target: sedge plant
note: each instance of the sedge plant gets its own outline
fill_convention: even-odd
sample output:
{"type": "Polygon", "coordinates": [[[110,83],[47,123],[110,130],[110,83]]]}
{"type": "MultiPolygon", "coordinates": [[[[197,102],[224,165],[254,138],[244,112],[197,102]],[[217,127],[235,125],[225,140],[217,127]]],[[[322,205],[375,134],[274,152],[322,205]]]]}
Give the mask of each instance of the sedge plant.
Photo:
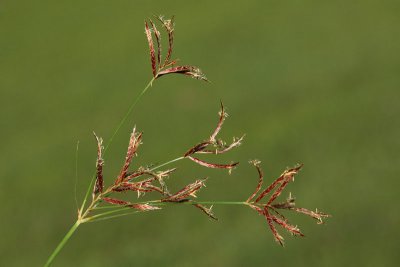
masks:
{"type": "Polygon", "coordinates": [[[218,137],[227,116],[224,106],[221,101],[218,121],[214,129],[208,137],[184,151],[181,156],[156,166],[131,168],[132,159],[137,155],[144,134],[134,127],[131,133],[125,158],[120,171],[109,185],[105,186],[106,180],[103,176],[104,154],[140,99],[158,78],[166,75],[181,74],[200,80],[207,81],[206,77],[198,67],[191,65],[177,65],[177,60],[172,59],[174,40],[174,18],[166,19],[160,16],[156,18],[156,23],[151,20],[145,21],[145,32],[149,48],[152,74],[152,78],[130,106],[127,112],[118,125],[107,144],[103,146],[103,139],[94,133],[97,144],[97,156],[95,173],[87,189],[84,199],[77,212],[77,219],[47,260],[44,266],[49,266],[80,225],[91,222],[106,220],[128,215],[159,210],[168,205],[190,205],[199,210],[213,220],[218,220],[211,209],[215,205],[241,205],[252,209],[264,218],[275,240],[283,246],[283,238],[277,230],[277,225],[295,236],[305,236],[298,227],[290,223],[282,213],[282,211],[291,211],[304,214],[314,218],[320,225],[328,215],[317,210],[314,211],[296,206],[294,197],[290,194],[285,201],[277,203],[277,199],[302,168],[302,164],[286,170],[268,186],[264,187],[264,175],[258,160],[249,161],[255,167],[258,177],[258,182],[255,189],[247,199],[233,202],[205,201],[196,200],[196,194],[205,187],[206,178],[189,181],[187,185],[177,192],[171,192],[168,187],[167,178],[174,173],[173,163],[183,160],[189,160],[206,168],[233,170],[240,162],[216,163],[212,160],[205,160],[198,157],[204,154],[217,157],[234,149],[242,143],[244,136],[233,138],[233,142],[226,142],[218,137]],[[156,24],[161,26],[167,35],[167,42],[166,56],[162,54],[161,34],[156,24]],[[137,200],[133,201],[122,200],[120,196],[123,193],[133,193],[137,200]],[[141,197],[145,194],[154,196],[151,200],[142,201],[141,197]]]}

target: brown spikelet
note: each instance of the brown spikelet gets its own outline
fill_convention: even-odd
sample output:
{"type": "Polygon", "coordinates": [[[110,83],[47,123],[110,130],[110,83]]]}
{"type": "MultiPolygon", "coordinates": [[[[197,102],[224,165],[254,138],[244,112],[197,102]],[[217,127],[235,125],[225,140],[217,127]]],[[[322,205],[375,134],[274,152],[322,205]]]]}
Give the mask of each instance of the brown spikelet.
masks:
{"type": "MultiPolygon", "coordinates": [[[[256,203],[260,201],[262,199],[272,190],[279,184],[285,182],[285,179],[288,179],[289,177],[293,178],[295,174],[297,174],[300,169],[301,169],[303,165],[301,163],[300,165],[294,168],[287,170],[280,175],[276,180],[261,193],[255,201],[256,203]]],[[[286,182],[285,187],[287,184],[286,182]]],[[[284,188],[283,186],[282,191],[284,188]]],[[[278,196],[280,193],[279,191],[279,193],[278,196]]],[[[277,196],[274,198],[275,199],[277,196]]]]}
{"type": "Polygon", "coordinates": [[[115,182],[116,185],[120,183],[126,178],[128,169],[132,160],[132,159],[136,152],[138,147],[141,143],[142,133],[138,133],[136,132],[136,128],[134,128],[131,134],[126,156],[124,164],[118,177],[115,182]]]}
{"type": "Polygon", "coordinates": [[[102,199],[106,202],[111,204],[125,206],[142,211],[146,211],[162,209],[159,207],[150,205],[146,203],[147,204],[133,204],[129,202],[117,199],[106,197],[105,197],[102,199]]]}
{"type": "Polygon", "coordinates": [[[256,167],[259,177],[259,181],[254,192],[246,201],[246,202],[250,202],[257,194],[261,188],[261,187],[263,183],[263,173],[259,165],[260,165],[260,161],[256,160],[251,161],[249,162],[254,165],[256,167]]]}
{"type": "Polygon", "coordinates": [[[165,75],[170,74],[182,74],[187,75],[193,78],[201,80],[208,81],[207,79],[200,69],[194,66],[190,66],[186,65],[188,66],[177,66],[168,68],[158,72],[157,77],[158,78],[165,75]]]}
{"type": "Polygon", "coordinates": [[[289,224],[287,220],[282,220],[282,219],[277,217],[273,215],[271,217],[274,222],[278,224],[284,228],[292,234],[298,236],[304,236],[304,234],[299,230],[297,226],[292,226],[294,225],[289,224]]]}
{"type": "Polygon", "coordinates": [[[161,35],[159,31],[157,30],[156,26],[151,19],[150,22],[156,39],[157,47],[157,62],[159,66],[161,63],[161,35]]]}
{"type": "MultiPolygon", "coordinates": [[[[203,154],[213,154],[217,155],[218,154],[222,154],[227,152],[241,145],[245,135],[241,136],[243,137],[238,138],[234,138],[232,143],[230,145],[226,146],[222,145],[217,147],[216,149],[210,150],[205,149],[197,151],[196,153],[203,154]]],[[[218,141],[217,144],[218,145],[218,141]]]]}
{"type": "Polygon", "coordinates": [[[162,68],[165,68],[171,67],[175,65],[176,65],[179,60],[180,59],[174,59],[176,60],[172,60],[167,64],[162,68]]]}
{"type": "Polygon", "coordinates": [[[142,211],[146,211],[157,210],[161,209],[160,207],[147,204],[130,204],[129,207],[142,211]]]}
{"type": "Polygon", "coordinates": [[[132,183],[128,182],[124,182],[120,183],[120,185],[114,188],[113,187],[113,191],[118,192],[128,191],[143,192],[152,192],[153,190],[148,188],[148,187],[150,184],[150,182],[148,181],[141,181],[143,182],[132,183]]]}
{"type": "Polygon", "coordinates": [[[206,179],[202,179],[200,180],[196,180],[195,182],[188,185],[183,188],[176,193],[166,198],[162,199],[162,202],[180,202],[191,196],[192,197],[196,197],[196,193],[203,187],[205,186],[205,183],[206,179]]]}
{"type": "Polygon", "coordinates": [[[184,155],[184,157],[186,157],[201,151],[205,149],[207,146],[211,144],[211,142],[210,141],[206,141],[201,143],[200,143],[194,146],[187,151],[184,155]]]}
{"type": "Polygon", "coordinates": [[[222,101],[220,102],[221,108],[221,109],[219,113],[220,116],[219,119],[217,126],[212,134],[209,139],[211,142],[215,142],[216,141],[216,137],[220,131],[224,122],[224,121],[227,116],[227,114],[225,112],[224,107],[222,101]]]}
{"type": "Polygon", "coordinates": [[[154,47],[151,31],[149,28],[148,24],[145,20],[145,31],[149,47],[150,53],[151,62],[153,77],[156,77],[157,72],[156,67],[156,61],[154,47]]]}
{"type": "Polygon", "coordinates": [[[102,153],[103,149],[102,142],[103,142],[102,138],[100,138],[93,132],[97,142],[97,151],[96,170],[96,178],[93,192],[93,196],[99,193],[102,193],[103,191],[103,167],[104,161],[102,157],[102,153]]]}
{"type": "Polygon", "coordinates": [[[272,216],[270,214],[267,207],[265,207],[264,210],[264,215],[270,228],[273,235],[275,239],[281,246],[284,246],[283,237],[279,234],[274,225],[273,222],[272,216]]]}
{"type": "Polygon", "coordinates": [[[209,208],[206,207],[200,204],[193,204],[193,206],[194,206],[202,211],[209,217],[214,220],[218,220],[217,216],[216,218],[212,211],[212,206],[209,208]]]}
{"type": "Polygon", "coordinates": [[[129,202],[117,199],[107,197],[103,197],[105,198],[102,198],[102,200],[108,203],[116,205],[126,205],[130,204],[129,202]]]}
{"type": "Polygon", "coordinates": [[[237,162],[229,164],[222,164],[210,163],[199,159],[191,156],[186,157],[193,161],[202,166],[209,168],[229,169],[232,169],[240,163],[238,162],[237,162]]]}
{"type": "Polygon", "coordinates": [[[168,35],[168,50],[167,55],[161,68],[165,67],[170,61],[172,54],[173,50],[174,34],[174,16],[171,17],[171,19],[165,19],[161,16],[159,16],[158,19],[161,23],[162,25],[165,29],[168,35]]]}
{"type": "Polygon", "coordinates": [[[315,219],[316,219],[318,224],[323,224],[323,218],[331,217],[331,215],[327,214],[318,211],[314,211],[316,212],[303,208],[291,208],[291,210],[293,210],[299,213],[302,213],[307,215],[315,219]]]}

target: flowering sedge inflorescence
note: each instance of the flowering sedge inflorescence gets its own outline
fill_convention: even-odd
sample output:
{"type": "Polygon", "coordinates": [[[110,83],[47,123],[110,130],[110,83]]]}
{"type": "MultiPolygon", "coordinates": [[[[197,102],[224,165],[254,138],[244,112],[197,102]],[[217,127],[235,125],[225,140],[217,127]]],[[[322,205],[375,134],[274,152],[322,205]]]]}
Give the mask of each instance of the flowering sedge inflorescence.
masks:
{"type": "MultiPolygon", "coordinates": [[[[144,167],[140,167],[133,171],[129,170],[131,163],[141,143],[142,134],[134,128],[131,134],[125,160],[119,174],[112,185],[104,189],[103,167],[104,161],[102,157],[103,151],[102,139],[94,134],[97,141],[96,177],[92,194],[92,208],[96,208],[102,203],[107,203],[116,206],[132,209],[141,212],[161,209],[162,205],[170,203],[183,203],[192,205],[201,210],[211,218],[216,219],[211,209],[194,200],[199,190],[205,186],[206,178],[198,179],[174,193],[169,192],[166,180],[177,168],[160,171],[144,167]],[[139,198],[146,193],[155,193],[159,195],[157,199],[145,202],[130,202],[113,196],[124,192],[134,192],[139,198]]],[[[329,216],[321,212],[296,207],[294,199],[290,194],[285,202],[275,202],[287,185],[291,182],[302,167],[302,164],[285,171],[270,185],[260,192],[263,182],[263,173],[258,160],[249,162],[256,167],[259,177],[259,181],[253,194],[245,201],[240,203],[250,207],[264,217],[275,239],[279,244],[283,245],[283,239],[274,226],[279,225],[295,236],[304,236],[297,227],[289,223],[285,217],[278,210],[289,210],[305,214],[317,219],[318,223],[322,223],[322,219],[329,216]],[[267,201],[262,201],[270,195],[267,201]]],[[[145,31],[149,46],[153,80],[161,76],[171,74],[184,74],[202,80],[207,80],[199,69],[193,66],[173,66],[177,61],[171,59],[173,49],[174,31],[173,19],[166,20],[162,17],[157,17],[159,21],[168,34],[168,51],[166,57],[162,59],[161,48],[161,35],[153,21],[145,22],[145,31]],[[157,44],[157,54],[154,47],[153,34],[157,44]]],[[[226,169],[230,172],[240,163],[234,162],[221,164],[207,161],[199,158],[200,154],[211,154],[216,155],[226,153],[240,145],[244,137],[236,138],[229,144],[222,140],[217,138],[227,116],[222,101],[216,128],[207,139],[195,145],[186,151],[180,159],[189,159],[195,163],[208,168],[226,169]]]]}
{"type": "MultiPolygon", "coordinates": [[[[295,236],[303,236],[299,229],[290,223],[279,211],[287,210],[305,214],[315,219],[320,223],[329,215],[320,212],[296,207],[291,193],[285,202],[275,202],[281,193],[302,167],[302,164],[285,171],[270,185],[260,192],[263,182],[263,175],[259,161],[251,161],[258,171],[259,181],[255,190],[246,201],[236,202],[219,202],[211,201],[203,202],[195,200],[200,189],[204,188],[207,178],[197,179],[185,186],[179,191],[172,193],[168,190],[167,179],[177,168],[173,168],[160,171],[162,167],[177,161],[186,159],[204,167],[216,169],[226,169],[230,172],[240,163],[236,162],[224,163],[217,163],[198,158],[205,154],[210,154],[216,156],[230,151],[240,145],[244,137],[235,138],[229,143],[217,138],[227,116],[224,106],[221,101],[221,109],[219,113],[219,119],[216,127],[209,137],[188,149],[182,156],[155,167],[141,167],[131,170],[131,163],[137,152],[142,140],[143,134],[134,127],[130,137],[125,159],[120,171],[112,184],[105,189],[103,171],[104,161],[103,157],[104,153],[103,140],[95,134],[97,145],[97,155],[95,176],[90,185],[81,206],[78,210],[78,219],[61,241],[47,260],[45,267],[49,266],[80,224],[123,216],[133,213],[157,210],[172,203],[193,205],[212,219],[217,219],[213,213],[211,208],[204,205],[221,204],[234,204],[248,206],[256,211],[265,218],[270,229],[276,241],[283,246],[283,238],[278,232],[275,226],[278,225],[285,229],[295,236]],[[126,201],[121,195],[128,192],[134,193],[139,199],[145,194],[157,195],[156,199],[145,201],[126,201]],[[91,193],[92,197],[91,203],[87,203],[91,193]]],[[[166,56],[162,57],[161,40],[161,35],[154,22],[150,20],[145,22],[145,31],[149,47],[152,73],[152,79],[135,100],[122,120],[110,140],[108,146],[140,98],[158,77],[173,74],[183,74],[196,79],[208,81],[200,69],[191,65],[176,66],[177,60],[172,60],[174,37],[174,24],[173,19],[165,19],[161,16],[156,19],[168,34],[168,47],[166,56]],[[156,48],[153,41],[155,38],[156,48]]]]}

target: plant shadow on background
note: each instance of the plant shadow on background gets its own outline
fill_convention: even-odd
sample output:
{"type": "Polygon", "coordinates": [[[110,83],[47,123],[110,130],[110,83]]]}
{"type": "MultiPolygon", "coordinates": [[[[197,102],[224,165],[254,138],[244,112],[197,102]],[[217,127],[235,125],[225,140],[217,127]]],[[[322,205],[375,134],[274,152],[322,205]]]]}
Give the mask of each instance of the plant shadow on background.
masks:
{"type": "MultiPolygon", "coordinates": [[[[149,76],[146,35],[142,35],[144,18],[152,14],[175,14],[178,20],[174,49],[182,58],[181,69],[170,69],[174,74],[162,75],[138,102],[104,154],[104,181],[103,194],[121,173],[132,128],[136,125],[135,136],[143,132],[140,145],[127,174],[131,175],[140,166],[149,171],[169,160],[182,157],[196,144],[207,142],[218,124],[220,99],[224,102],[223,112],[230,115],[216,139],[231,141],[232,136],[246,134],[243,145],[219,155],[196,153],[153,172],[177,169],[162,180],[153,177],[145,195],[136,191],[113,192],[108,199],[130,202],[120,206],[102,201],[99,206],[116,206],[95,211],[100,213],[122,208],[128,212],[143,211],[123,206],[140,202],[161,209],[80,226],[54,261],[54,266],[130,266],[133,262],[138,266],[260,266],[267,264],[286,266],[397,266],[400,260],[397,252],[400,242],[396,235],[400,217],[396,205],[387,205],[397,199],[400,168],[398,160],[400,126],[397,122],[399,113],[400,55],[397,50],[400,45],[398,3],[394,1],[276,2],[272,1],[219,2],[205,0],[200,2],[137,2],[117,1],[112,3],[85,1],[3,1],[0,5],[0,137],[3,142],[0,157],[0,199],[3,204],[0,225],[0,266],[41,266],[76,218],[74,190],[75,185],[76,143],[79,138],[77,197],[80,205],[96,166],[96,141],[91,131],[104,138],[106,148],[115,127],[128,109],[149,76]],[[295,232],[297,223],[306,238],[294,238],[276,222],[282,219],[272,208],[279,204],[290,208],[292,191],[298,207],[319,208],[335,216],[324,225],[317,227],[308,218],[292,210],[278,212],[287,218],[287,226],[295,232]],[[304,163],[295,183],[288,183],[278,199],[267,204],[281,184],[258,202],[262,213],[245,203],[263,175],[263,185],[252,202],[285,170],[294,169],[304,163]],[[200,75],[197,69],[186,66],[186,61],[200,66],[212,83],[186,79],[184,74],[200,75]],[[208,168],[199,164],[230,164],[240,162],[230,176],[228,169],[208,168]],[[182,190],[197,192],[181,201],[176,194],[182,190]],[[207,202],[239,201],[234,205],[213,205],[207,202]],[[272,240],[280,236],[285,237],[285,249],[272,240]],[[246,163],[255,157],[263,161],[262,165],[246,163]],[[218,223],[206,215],[210,212],[218,219],[218,223]],[[269,205],[268,219],[262,205],[269,205]],[[272,233],[268,223],[272,221],[276,234],[272,233]],[[175,195],[175,202],[164,200],[175,195]],[[201,204],[204,210],[192,205],[201,204]]],[[[152,31],[156,69],[163,64],[158,62],[157,41],[152,31]]],[[[162,39],[164,56],[168,54],[168,33],[162,39]]],[[[127,183],[133,183],[151,179],[150,175],[127,183]]],[[[85,207],[92,202],[92,189],[85,207]]],[[[203,150],[215,150],[214,143],[203,150]]]]}

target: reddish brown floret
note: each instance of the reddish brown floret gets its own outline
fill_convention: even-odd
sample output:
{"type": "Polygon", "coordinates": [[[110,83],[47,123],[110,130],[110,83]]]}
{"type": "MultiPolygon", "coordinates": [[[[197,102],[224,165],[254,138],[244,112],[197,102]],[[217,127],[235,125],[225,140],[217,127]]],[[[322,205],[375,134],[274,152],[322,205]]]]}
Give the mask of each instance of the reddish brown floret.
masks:
{"type": "Polygon", "coordinates": [[[186,157],[199,152],[203,150],[209,145],[212,143],[210,141],[206,141],[201,143],[200,143],[189,149],[184,155],[184,157],[186,157]]]}
{"type": "Polygon", "coordinates": [[[227,113],[226,115],[222,101],[220,103],[221,109],[219,115],[220,115],[219,120],[217,126],[212,134],[209,139],[211,142],[215,142],[216,141],[216,137],[220,131],[224,122],[225,118],[227,117],[227,113]]]}
{"type": "Polygon", "coordinates": [[[157,210],[161,209],[160,207],[154,206],[147,204],[130,204],[129,207],[142,211],[146,211],[157,210]]]}
{"type": "Polygon", "coordinates": [[[116,205],[126,205],[130,204],[129,202],[117,199],[106,197],[105,197],[101,199],[108,203],[116,205]]]}
{"type": "MultiPolygon", "coordinates": [[[[290,169],[286,171],[279,177],[268,187],[262,192],[256,200],[255,202],[259,202],[262,199],[272,190],[280,183],[283,183],[285,179],[286,177],[287,179],[287,174],[290,173],[292,174],[292,179],[295,173],[296,174],[301,169],[303,165],[302,164],[292,169],[290,169]]],[[[283,188],[282,189],[283,191],[283,188]]]]}
{"type": "Polygon", "coordinates": [[[165,29],[168,35],[168,50],[167,55],[165,59],[164,64],[160,67],[162,68],[166,66],[170,61],[172,54],[173,50],[174,32],[174,16],[170,17],[172,18],[168,20],[165,19],[161,16],[159,16],[158,19],[161,23],[162,25],[165,29]]]}
{"type": "Polygon", "coordinates": [[[128,170],[133,157],[136,153],[137,149],[140,144],[142,136],[142,133],[136,133],[136,129],[134,128],[131,135],[129,144],[124,164],[118,177],[115,182],[116,185],[122,182],[127,175],[128,170]]]}
{"type": "Polygon", "coordinates": [[[159,66],[161,63],[161,35],[159,31],[157,30],[156,25],[152,22],[154,21],[150,20],[151,26],[152,24],[152,29],[154,33],[156,39],[157,45],[157,59],[159,66]]]}
{"type": "Polygon", "coordinates": [[[102,157],[102,152],[103,148],[102,143],[103,142],[102,138],[100,138],[94,133],[93,133],[96,139],[97,143],[97,151],[96,170],[96,178],[93,192],[93,196],[99,193],[103,192],[103,167],[104,161],[102,157]]]}
{"type": "Polygon", "coordinates": [[[199,159],[194,157],[189,156],[186,158],[188,158],[193,161],[197,163],[202,166],[209,168],[229,169],[232,169],[240,163],[238,162],[237,162],[229,164],[222,164],[210,163],[199,159]]]}
{"type": "Polygon", "coordinates": [[[213,207],[208,208],[200,204],[193,204],[193,206],[197,207],[199,209],[203,212],[209,217],[214,220],[218,220],[218,219],[213,213],[211,209],[213,207]]]}
{"type": "Polygon", "coordinates": [[[252,160],[254,161],[249,161],[256,167],[259,177],[259,181],[254,192],[246,201],[246,202],[250,202],[257,194],[261,188],[263,183],[263,173],[259,165],[260,163],[260,161],[256,160],[252,160]]]}
{"type": "Polygon", "coordinates": [[[162,199],[162,202],[179,202],[183,200],[186,200],[186,198],[191,197],[196,197],[196,195],[195,195],[201,188],[205,186],[205,183],[204,183],[206,179],[201,179],[203,180],[196,180],[195,182],[188,185],[183,188],[176,193],[167,197],[167,198],[162,199]]]}
{"type": "Polygon", "coordinates": [[[156,67],[156,61],[154,47],[151,31],[148,26],[148,24],[149,23],[145,22],[145,31],[149,47],[150,54],[151,64],[152,69],[153,77],[156,77],[157,72],[156,67]]]}

